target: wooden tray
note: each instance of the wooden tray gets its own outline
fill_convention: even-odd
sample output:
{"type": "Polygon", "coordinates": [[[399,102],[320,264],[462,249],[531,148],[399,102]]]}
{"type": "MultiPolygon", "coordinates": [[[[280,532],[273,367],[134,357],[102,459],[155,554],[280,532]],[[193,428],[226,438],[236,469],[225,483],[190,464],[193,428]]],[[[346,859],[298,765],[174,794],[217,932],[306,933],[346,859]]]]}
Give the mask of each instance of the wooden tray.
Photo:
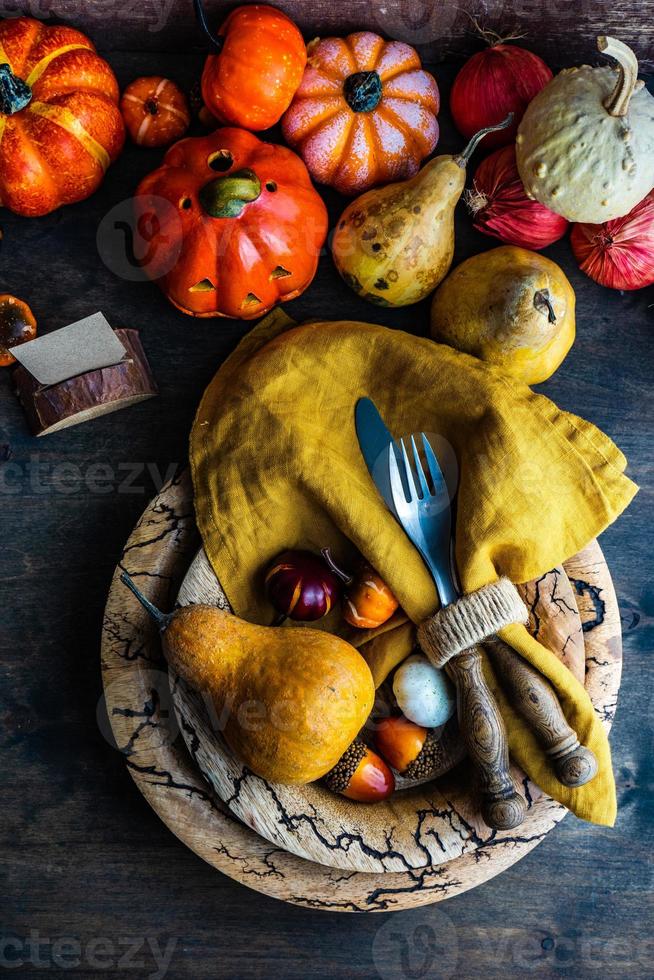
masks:
{"type": "MultiPolygon", "coordinates": [[[[344,911],[383,911],[418,907],[455,895],[494,877],[533,849],[566,813],[564,808],[538,793],[531,800],[527,819],[517,833],[492,834],[474,853],[465,854],[445,865],[381,874],[346,873],[310,862],[271,845],[237,820],[200,775],[178,734],[172,713],[165,663],[161,659],[159,639],[147,617],[118,580],[121,568],[130,572],[150,598],[164,607],[170,606],[199,544],[192,512],[192,492],[186,472],[167,484],[146,510],[127,543],[109,594],[102,637],[102,666],[107,712],[117,744],[139,789],[168,826],[201,857],[227,875],[259,891],[302,906],[344,911]]],[[[608,730],[613,719],[621,671],[621,641],[618,609],[610,577],[596,541],[565,567],[577,596],[585,632],[588,691],[608,730]]]]}
{"type": "MultiPolygon", "coordinates": [[[[495,836],[480,817],[480,804],[473,791],[475,781],[465,759],[448,781],[441,778],[466,755],[457,728],[447,729],[445,758],[438,779],[421,780],[425,785],[406,781],[404,790],[373,806],[362,805],[332,793],[320,783],[301,786],[271,784],[242,765],[227,746],[205,699],[176,676],[170,679],[173,701],[184,740],[202,774],[235,816],[273,844],[314,862],[348,871],[395,872],[445,863],[475,851],[495,836]]],[[[562,568],[527,586],[524,592],[532,610],[532,630],[560,656],[584,669],[584,648],[582,626],[572,587],[562,568]]],[[[202,548],[191,565],[178,594],[178,604],[205,603],[229,609],[228,601],[202,548]]],[[[535,800],[540,792],[516,766],[511,770],[518,785],[524,781],[527,795],[535,800]]]]}

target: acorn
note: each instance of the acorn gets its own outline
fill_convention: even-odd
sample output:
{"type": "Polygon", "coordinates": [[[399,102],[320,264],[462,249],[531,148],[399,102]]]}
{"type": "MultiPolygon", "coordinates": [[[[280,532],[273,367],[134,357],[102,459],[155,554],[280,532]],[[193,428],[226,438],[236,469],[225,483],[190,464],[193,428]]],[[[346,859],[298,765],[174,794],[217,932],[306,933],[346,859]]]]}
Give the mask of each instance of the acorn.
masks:
{"type": "Polygon", "coordinates": [[[404,716],[400,715],[386,718],[379,722],[375,735],[375,745],[383,757],[398,773],[409,779],[425,779],[440,766],[442,752],[440,740],[433,730],[416,724],[404,716]]]}
{"type": "Polygon", "coordinates": [[[358,802],[378,802],[387,798],[394,792],[395,786],[394,776],[385,761],[360,740],[356,739],[346,751],[337,764],[325,777],[325,783],[330,790],[358,802]]]}

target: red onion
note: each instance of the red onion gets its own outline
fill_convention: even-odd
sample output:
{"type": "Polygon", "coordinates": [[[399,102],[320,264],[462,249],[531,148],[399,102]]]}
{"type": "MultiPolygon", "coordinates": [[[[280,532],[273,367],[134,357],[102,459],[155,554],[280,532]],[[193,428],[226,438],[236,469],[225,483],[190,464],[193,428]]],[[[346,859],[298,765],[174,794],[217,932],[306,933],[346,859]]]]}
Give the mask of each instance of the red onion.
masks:
{"type": "Polygon", "coordinates": [[[621,290],[634,290],[654,284],[654,190],[626,215],[600,224],[577,223],[572,226],[571,241],[572,249],[582,271],[600,285],[621,290]]]}
{"type": "Polygon", "coordinates": [[[339,599],[342,589],[339,579],[327,566],[323,558],[309,551],[299,550],[289,550],[279,556],[266,573],[265,582],[270,600],[280,614],[282,622],[284,618],[307,622],[316,620],[325,616],[339,599]]]}
{"type": "Polygon", "coordinates": [[[560,239],[566,232],[568,223],[566,219],[556,214],[540,203],[527,197],[517,169],[515,146],[507,146],[496,151],[480,163],[474,175],[473,188],[465,193],[466,204],[474,217],[473,224],[476,229],[505,243],[535,250],[541,249],[560,239]]]}
{"type": "Polygon", "coordinates": [[[540,57],[518,46],[503,44],[498,36],[498,42],[472,56],[463,66],[455,78],[450,95],[450,109],[458,130],[467,140],[482,128],[499,123],[510,112],[515,113],[511,127],[486,136],[485,146],[493,148],[510,144],[515,138],[518,125],[528,104],[552,78],[552,72],[540,57]]]}

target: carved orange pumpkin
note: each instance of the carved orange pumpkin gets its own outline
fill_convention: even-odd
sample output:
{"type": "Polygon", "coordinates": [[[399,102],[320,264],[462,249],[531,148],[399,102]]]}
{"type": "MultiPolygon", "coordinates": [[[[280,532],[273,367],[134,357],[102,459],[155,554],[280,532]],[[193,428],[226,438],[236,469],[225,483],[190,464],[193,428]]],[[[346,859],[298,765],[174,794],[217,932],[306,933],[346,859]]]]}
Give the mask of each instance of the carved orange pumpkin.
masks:
{"type": "Polygon", "coordinates": [[[224,127],[205,137],[183,139],[168,150],[161,167],[146,177],[138,187],[135,198],[138,226],[150,228],[149,249],[143,265],[148,275],[157,281],[172,303],[185,313],[200,317],[224,316],[249,320],[261,316],[279,302],[296,298],[312,282],[327,231],[327,211],[299,157],[286,147],[265,143],[246,130],[224,127]]]}
{"type": "Polygon", "coordinates": [[[439,130],[436,117],[439,107],[439,92],[435,79],[423,69],[417,52],[404,42],[388,41],[371,32],[359,32],[344,38],[330,38],[311,42],[308,47],[309,58],[301,84],[290,107],[282,119],[284,138],[300,153],[314,179],[349,195],[358,194],[374,186],[411,177],[417,173],[421,162],[436,146],[439,130]]]}
{"type": "Polygon", "coordinates": [[[111,67],[96,53],[92,42],[80,32],[65,26],[49,27],[32,18],[18,18],[0,22],[0,204],[24,216],[43,215],[60,206],[84,199],[97,189],[110,163],[118,156],[124,141],[124,126],[118,106],[119,89],[111,67]]]}

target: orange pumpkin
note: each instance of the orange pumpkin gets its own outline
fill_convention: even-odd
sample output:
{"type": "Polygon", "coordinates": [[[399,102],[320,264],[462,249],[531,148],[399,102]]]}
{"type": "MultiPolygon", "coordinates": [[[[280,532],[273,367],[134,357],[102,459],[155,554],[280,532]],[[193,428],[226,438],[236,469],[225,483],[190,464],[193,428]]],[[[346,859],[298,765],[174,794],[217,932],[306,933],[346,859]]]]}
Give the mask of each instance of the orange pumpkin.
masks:
{"type": "Polygon", "coordinates": [[[296,298],[312,282],[327,231],[327,211],[299,157],[286,147],[265,143],[244,129],[222,128],[207,136],[182,140],[169,149],[161,166],[142,181],[135,196],[138,225],[153,230],[144,267],[150,277],[157,280],[171,302],[184,312],[199,317],[221,316],[248,319],[259,317],[279,302],[296,298]]]}
{"type": "Polygon", "coordinates": [[[110,163],[118,156],[124,141],[124,126],[118,106],[118,86],[111,68],[96,52],[92,42],[80,32],[65,26],[49,27],[32,18],[22,17],[0,22],[0,203],[17,213],[28,216],[44,215],[60,206],[84,199],[97,189],[110,163]]]}
{"type": "Polygon", "coordinates": [[[221,122],[253,130],[264,130],[276,124],[289,105],[301,81],[307,58],[306,48],[301,33],[293,22],[281,11],[269,5],[253,4],[239,7],[232,11],[222,25],[217,36],[212,33],[207,24],[201,0],[195,0],[196,14],[216,53],[207,57],[202,77],[202,94],[207,110],[221,122]]]}
{"type": "Polygon", "coordinates": [[[126,127],[134,144],[147,147],[159,147],[167,145],[182,137],[190,125],[190,113],[186,98],[176,84],[168,79],[158,76],[137,78],[126,88],[121,99],[120,107],[126,127]]]}
{"type": "Polygon", "coordinates": [[[439,107],[439,92],[435,79],[421,68],[420,58],[412,46],[396,41],[387,41],[370,32],[360,32],[343,39],[335,38],[314,41],[308,47],[308,64],[298,91],[282,122],[284,137],[301,155],[315,180],[331,185],[343,194],[358,194],[374,186],[411,177],[417,173],[421,162],[436,146],[439,130],[436,117],[439,107]]]}

